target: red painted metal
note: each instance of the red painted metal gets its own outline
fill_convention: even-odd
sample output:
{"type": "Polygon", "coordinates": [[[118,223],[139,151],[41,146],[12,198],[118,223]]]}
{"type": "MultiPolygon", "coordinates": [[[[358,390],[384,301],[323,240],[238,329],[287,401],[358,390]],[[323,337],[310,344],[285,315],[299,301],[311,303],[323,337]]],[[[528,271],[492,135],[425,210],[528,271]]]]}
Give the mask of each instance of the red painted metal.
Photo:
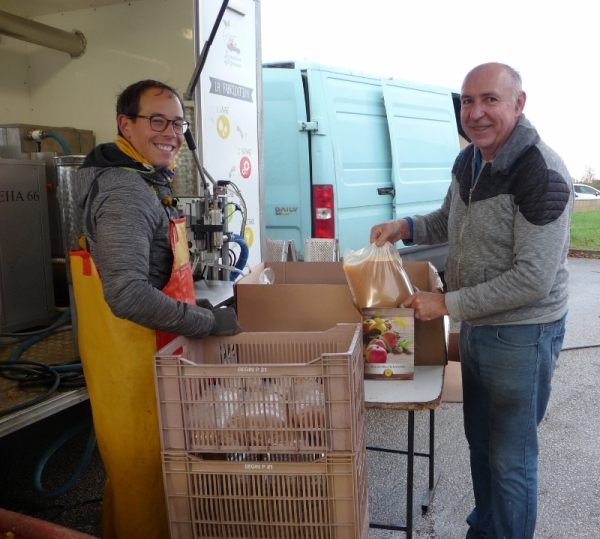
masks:
{"type": "Polygon", "coordinates": [[[48,522],[0,508],[0,537],[4,539],[6,532],[12,532],[14,535],[14,539],[94,539],[92,536],[61,526],[48,522]]]}

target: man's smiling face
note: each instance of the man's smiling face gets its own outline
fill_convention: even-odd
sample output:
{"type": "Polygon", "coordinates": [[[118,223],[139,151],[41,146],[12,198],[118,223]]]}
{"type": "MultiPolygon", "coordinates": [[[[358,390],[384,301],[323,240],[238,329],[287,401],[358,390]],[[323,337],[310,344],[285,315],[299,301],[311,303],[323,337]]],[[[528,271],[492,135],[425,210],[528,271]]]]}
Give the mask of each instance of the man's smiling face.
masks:
{"type": "Polygon", "coordinates": [[[486,64],[477,68],[468,75],[464,83],[461,95],[461,123],[464,130],[476,147],[480,149],[484,160],[492,160],[509,138],[523,110],[526,98],[525,93],[516,89],[515,81],[508,71],[501,64],[486,64]]]}
{"type": "MultiPolygon", "coordinates": [[[[122,114],[118,118],[119,126],[123,137],[127,139],[138,152],[154,166],[168,167],[172,164],[184,140],[183,135],[178,135],[174,133],[171,122],[165,131],[159,133],[151,129],[150,121],[146,118],[130,118],[122,114]]],[[[179,99],[169,91],[158,88],[149,88],[141,94],[138,116],[161,116],[169,120],[183,120],[183,111],[179,99]]]]}

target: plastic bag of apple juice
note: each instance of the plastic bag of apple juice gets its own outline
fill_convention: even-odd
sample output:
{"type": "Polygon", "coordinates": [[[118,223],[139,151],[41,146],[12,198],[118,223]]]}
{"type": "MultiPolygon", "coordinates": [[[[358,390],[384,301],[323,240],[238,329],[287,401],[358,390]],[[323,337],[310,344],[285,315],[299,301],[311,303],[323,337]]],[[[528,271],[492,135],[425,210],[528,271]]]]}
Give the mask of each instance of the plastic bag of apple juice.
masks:
{"type": "Polygon", "coordinates": [[[387,242],[379,248],[375,243],[356,251],[345,252],[343,266],[355,303],[359,309],[368,308],[395,308],[401,305],[407,297],[413,294],[413,288],[402,266],[402,261],[397,249],[391,243],[387,242]]]}

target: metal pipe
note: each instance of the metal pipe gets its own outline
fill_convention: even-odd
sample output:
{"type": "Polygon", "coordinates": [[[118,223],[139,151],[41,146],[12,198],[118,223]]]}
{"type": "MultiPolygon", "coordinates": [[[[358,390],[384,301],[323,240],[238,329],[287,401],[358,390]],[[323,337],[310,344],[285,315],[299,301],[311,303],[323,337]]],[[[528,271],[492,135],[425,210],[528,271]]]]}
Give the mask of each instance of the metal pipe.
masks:
{"type": "Polygon", "coordinates": [[[2,11],[0,11],[0,34],[10,37],[57,50],[68,53],[73,58],[79,58],[84,54],[86,47],[86,40],[82,33],[78,31],[72,33],[49,26],[2,11]]]}

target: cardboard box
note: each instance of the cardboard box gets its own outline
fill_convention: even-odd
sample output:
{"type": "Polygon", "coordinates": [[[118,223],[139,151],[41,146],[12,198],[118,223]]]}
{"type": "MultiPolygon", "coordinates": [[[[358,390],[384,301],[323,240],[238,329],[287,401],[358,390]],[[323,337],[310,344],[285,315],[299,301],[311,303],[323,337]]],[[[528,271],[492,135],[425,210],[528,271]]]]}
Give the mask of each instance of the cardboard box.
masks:
{"type": "MultiPolygon", "coordinates": [[[[250,273],[235,283],[234,292],[238,319],[242,328],[248,332],[264,331],[271,332],[323,331],[342,323],[361,323],[362,318],[359,310],[355,307],[341,262],[266,262],[253,267],[250,273]],[[274,284],[259,284],[259,275],[266,268],[271,268],[276,276],[274,284]]],[[[445,365],[447,361],[446,335],[444,320],[440,318],[429,322],[415,320],[415,365],[445,365]]],[[[437,288],[439,279],[434,267],[427,262],[404,262],[403,266],[413,286],[421,290],[433,290],[437,288]]]]}
{"type": "Polygon", "coordinates": [[[450,333],[448,339],[448,361],[460,362],[459,343],[459,333],[450,333]]]}

